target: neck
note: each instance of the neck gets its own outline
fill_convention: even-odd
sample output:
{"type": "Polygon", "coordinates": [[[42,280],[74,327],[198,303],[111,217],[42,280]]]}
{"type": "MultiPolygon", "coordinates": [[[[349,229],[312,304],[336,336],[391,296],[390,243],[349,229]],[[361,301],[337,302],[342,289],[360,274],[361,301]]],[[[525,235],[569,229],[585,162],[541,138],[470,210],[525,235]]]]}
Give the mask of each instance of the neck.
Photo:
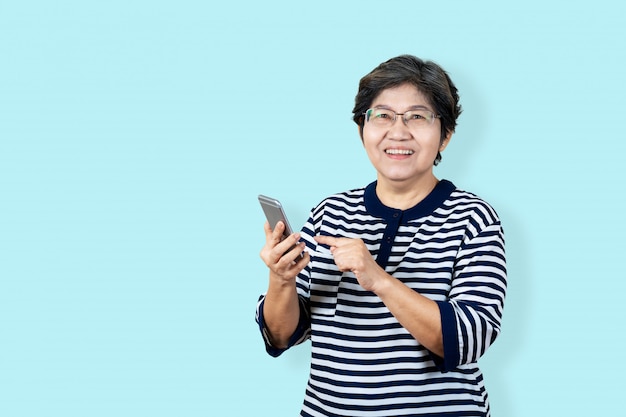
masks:
{"type": "Polygon", "coordinates": [[[405,210],[415,206],[425,198],[435,187],[439,181],[433,174],[426,178],[410,181],[412,182],[396,182],[378,179],[376,190],[377,196],[385,206],[401,210],[405,210]]]}

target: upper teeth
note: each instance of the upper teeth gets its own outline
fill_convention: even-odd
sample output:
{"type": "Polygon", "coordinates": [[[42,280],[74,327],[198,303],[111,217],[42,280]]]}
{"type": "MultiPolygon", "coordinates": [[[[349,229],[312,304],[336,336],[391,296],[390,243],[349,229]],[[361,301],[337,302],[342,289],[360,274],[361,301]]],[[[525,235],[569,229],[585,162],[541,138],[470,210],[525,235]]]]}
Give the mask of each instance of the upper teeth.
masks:
{"type": "Polygon", "coordinates": [[[387,149],[386,152],[386,153],[391,154],[400,154],[409,155],[413,153],[413,151],[411,150],[392,149],[387,149]]]}

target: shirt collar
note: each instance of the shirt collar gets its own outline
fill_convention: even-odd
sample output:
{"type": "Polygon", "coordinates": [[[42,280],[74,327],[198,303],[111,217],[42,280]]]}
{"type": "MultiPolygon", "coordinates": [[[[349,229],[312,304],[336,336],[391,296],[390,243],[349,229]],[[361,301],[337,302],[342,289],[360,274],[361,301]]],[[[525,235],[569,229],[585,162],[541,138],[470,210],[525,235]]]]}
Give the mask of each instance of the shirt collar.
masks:
{"type": "Polygon", "coordinates": [[[404,223],[408,221],[420,218],[430,214],[446,200],[456,188],[454,184],[447,180],[441,180],[436,185],[434,189],[421,201],[416,205],[406,210],[394,209],[383,204],[378,197],[376,193],[377,180],[371,183],[365,188],[364,198],[365,206],[369,214],[378,217],[386,219],[402,216],[402,222],[404,223]]]}

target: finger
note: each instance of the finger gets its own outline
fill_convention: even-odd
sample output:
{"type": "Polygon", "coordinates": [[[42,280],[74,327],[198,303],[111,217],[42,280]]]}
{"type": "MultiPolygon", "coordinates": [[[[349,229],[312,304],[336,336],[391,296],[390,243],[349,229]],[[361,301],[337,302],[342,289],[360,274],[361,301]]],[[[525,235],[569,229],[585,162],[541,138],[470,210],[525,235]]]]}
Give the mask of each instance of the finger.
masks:
{"type": "Polygon", "coordinates": [[[326,245],[333,246],[335,241],[337,240],[337,238],[330,236],[320,235],[314,236],[314,240],[318,243],[326,245]]]}
{"type": "MultiPolygon", "coordinates": [[[[290,252],[292,252],[292,248],[299,245],[300,235],[299,233],[294,233],[275,245],[272,251],[275,262],[279,262],[280,260],[290,252]]],[[[304,248],[303,245],[299,252],[295,253],[292,257],[288,255],[286,259],[288,262],[292,262],[299,253],[301,253],[304,248]]]]}
{"type": "MultiPolygon", "coordinates": [[[[301,270],[308,264],[310,260],[310,256],[308,252],[304,251],[300,252],[302,256],[301,257],[299,253],[295,259],[296,265],[296,269],[301,270]]],[[[304,245],[302,249],[304,250],[304,245]]]]}
{"type": "MultiPolygon", "coordinates": [[[[276,247],[283,239],[281,228],[285,225],[279,221],[273,231],[268,221],[264,222],[264,228],[266,240],[266,243],[260,253],[261,257],[268,266],[273,263],[277,263],[289,247],[277,250],[276,247]]],[[[294,241],[296,243],[299,239],[299,235],[294,241]]]]}
{"type": "Polygon", "coordinates": [[[301,257],[299,248],[297,252],[295,249],[291,252],[295,253],[295,259],[291,260],[287,260],[288,255],[285,255],[277,265],[274,265],[278,267],[272,270],[280,276],[294,278],[307,266],[310,260],[310,256],[307,252],[303,252],[301,257]]]}
{"type": "Polygon", "coordinates": [[[285,229],[285,225],[282,221],[278,221],[275,226],[272,233],[272,239],[276,242],[278,242],[283,239],[283,234],[285,229]]]}
{"type": "Polygon", "coordinates": [[[288,252],[287,252],[283,255],[288,261],[293,262],[299,263],[302,257],[304,257],[305,253],[304,251],[307,245],[303,242],[299,242],[294,246],[290,248],[288,252]]]}
{"type": "Polygon", "coordinates": [[[333,247],[337,247],[344,246],[349,243],[353,241],[353,239],[347,238],[340,238],[329,236],[322,235],[318,235],[313,238],[317,241],[316,242],[333,247]]]}

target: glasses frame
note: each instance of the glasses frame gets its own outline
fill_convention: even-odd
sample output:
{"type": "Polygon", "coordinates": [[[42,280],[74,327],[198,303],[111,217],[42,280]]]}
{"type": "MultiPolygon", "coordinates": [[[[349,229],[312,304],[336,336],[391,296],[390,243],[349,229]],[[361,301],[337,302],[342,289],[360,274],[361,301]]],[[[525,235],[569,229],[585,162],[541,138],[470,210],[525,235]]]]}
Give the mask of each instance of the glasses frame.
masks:
{"type": "Polygon", "coordinates": [[[398,113],[391,109],[384,107],[373,107],[375,108],[370,108],[366,110],[363,114],[365,123],[370,123],[370,117],[371,116],[367,115],[375,110],[383,110],[393,113],[393,118],[389,126],[392,126],[397,120],[398,116],[402,116],[402,120],[405,126],[409,127],[408,120],[404,116],[408,113],[415,112],[420,110],[424,110],[429,112],[433,114],[432,119],[429,119],[428,126],[432,126],[436,118],[441,118],[441,115],[435,113],[427,108],[412,110],[402,113],[398,113]]]}

